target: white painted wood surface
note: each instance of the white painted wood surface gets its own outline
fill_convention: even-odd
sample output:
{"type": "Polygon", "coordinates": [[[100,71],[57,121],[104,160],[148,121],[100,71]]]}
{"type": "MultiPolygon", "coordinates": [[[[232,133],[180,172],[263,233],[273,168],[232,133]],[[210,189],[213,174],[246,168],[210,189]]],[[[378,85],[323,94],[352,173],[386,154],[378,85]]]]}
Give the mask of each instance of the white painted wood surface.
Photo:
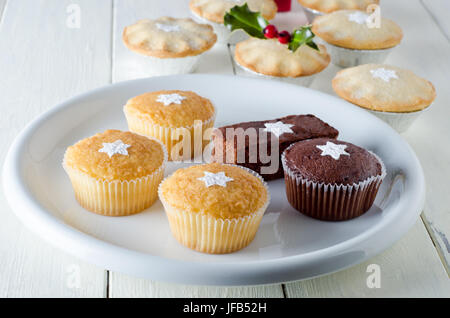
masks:
{"type": "MultiPolygon", "coordinates": [[[[422,32],[436,35],[428,37],[416,59],[417,68],[421,70],[425,76],[430,76],[430,80],[435,84],[438,97],[432,110],[426,114],[420,123],[422,127],[408,133],[406,137],[417,153],[423,165],[428,183],[426,204],[423,218],[429,232],[438,248],[439,253],[445,264],[448,273],[450,274],[450,200],[448,194],[448,184],[442,185],[443,180],[450,180],[450,147],[440,147],[437,152],[431,140],[441,140],[448,145],[450,118],[449,110],[450,100],[450,92],[449,88],[450,74],[450,23],[448,16],[450,9],[450,1],[444,0],[421,0],[430,16],[423,17],[416,14],[412,17],[421,23],[415,23],[413,32],[422,32]],[[432,56],[429,63],[421,62],[420,56],[432,56]],[[443,33],[437,32],[436,24],[443,33]]],[[[415,37],[411,36],[411,47],[415,37]]]]}
{"type": "MultiPolygon", "coordinates": [[[[229,288],[212,287],[184,286],[154,282],[135,278],[120,273],[112,272],[110,276],[109,287],[110,297],[283,297],[281,285],[261,287],[229,288]]],[[[139,77],[144,75],[128,68],[129,62],[135,55],[124,47],[121,36],[124,27],[144,17],[153,18],[165,15],[177,17],[184,17],[189,16],[188,1],[182,2],[178,0],[154,1],[157,7],[152,7],[148,0],[120,0],[115,2],[114,19],[114,41],[113,82],[139,77]]],[[[210,73],[233,74],[232,64],[226,45],[216,45],[200,62],[197,72],[210,73]]]]}
{"type": "Polygon", "coordinates": [[[6,0],[0,0],[0,21],[1,23],[1,19],[5,5],[6,4],[6,0]]]}
{"type": "MultiPolygon", "coordinates": [[[[0,141],[0,163],[3,167],[5,151],[19,131],[32,119],[55,104],[84,91],[107,84],[110,80],[110,49],[111,5],[105,6],[106,1],[78,1],[82,10],[82,29],[70,29],[66,27],[66,7],[73,1],[65,0],[52,1],[44,0],[14,0],[7,2],[0,27],[0,67],[3,75],[0,81],[1,110],[0,123],[1,130],[0,141]]],[[[85,263],[54,248],[23,227],[12,213],[1,191],[0,198],[0,212],[2,221],[0,223],[0,297],[103,297],[105,293],[105,271],[85,263]],[[79,277],[79,288],[75,288],[79,277]]]]}
{"type": "Polygon", "coordinates": [[[391,248],[362,264],[334,274],[304,281],[286,284],[286,297],[450,297],[450,282],[431,241],[427,237],[427,232],[419,219],[415,226],[398,242],[391,248]],[[373,272],[366,272],[371,264],[379,265],[380,271],[380,288],[369,288],[367,282],[373,272]]]}
{"type": "MultiPolygon", "coordinates": [[[[115,272],[109,272],[84,263],[44,243],[22,226],[12,214],[0,192],[0,211],[2,218],[0,225],[0,297],[26,296],[93,297],[297,297],[427,296],[450,297],[449,279],[443,264],[448,264],[448,240],[450,228],[450,198],[447,194],[450,174],[450,152],[448,147],[437,147],[429,140],[441,140],[450,134],[448,122],[450,116],[448,84],[450,67],[450,52],[449,43],[443,32],[448,29],[443,14],[450,11],[450,3],[445,0],[419,0],[383,1],[382,13],[398,21],[405,31],[405,40],[389,59],[389,63],[409,68],[432,81],[438,90],[438,98],[432,109],[424,115],[405,137],[417,153],[425,170],[428,186],[427,201],[423,217],[405,237],[391,248],[365,263],[341,272],[305,281],[281,285],[238,287],[230,288],[174,285],[135,278],[115,272]],[[369,289],[366,285],[366,266],[372,263],[380,265],[382,282],[381,289],[369,289]],[[69,288],[74,282],[79,269],[80,288],[69,288]],[[432,237],[432,241],[425,228],[424,223],[432,237]]],[[[122,28],[140,18],[167,15],[179,17],[188,16],[187,0],[39,0],[0,0],[0,14],[6,2],[0,29],[0,68],[3,74],[0,89],[2,113],[0,117],[0,148],[6,149],[23,126],[38,114],[70,96],[105,84],[140,76],[129,68],[134,56],[122,46],[121,38],[122,28]],[[70,3],[79,4],[81,11],[81,29],[66,28],[67,7],[70,3]]],[[[205,55],[197,72],[233,74],[233,67],[227,47],[219,45],[205,55]]],[[[313,84],[312,88],[332,94],[330,81],[338,69],[331,65],[313,84]]],[[[5,156],[2,151],[0,158],[1,165],[5,156]]]]}
{"type": "MultiPolygon", "coordinates": [[[[449,88],[450,72],[450,43],[437,26],[433,19],[424,8],[420,1],[385,1],[384,12],[397,21],[404,30],[405,35],[401,45],[389,58],[389,62],[404,68],[409,68],[419,75],[431,81],[436,86],[437,97],[434,103],[404,136],[417,154],[424,170],[427,184],[426,203],[422,217],[436,245],[448,272],[450,263],[450,198],[448,191],[450,176],[450,148],[439,144],[448,143],[450,136],[449,124],[450,120],[450,92],[449,88]]],[[[450,12],[450,1],[441,4],[441,11],[450,12]]]]}
{"type": "Polygon", "coordinates": [[[450,11],[450,2],[447,0],[420,0],[424,6],[428,11],[436,23],[440,28],[450,42],[450,20],[448,19],[448,15],[450,11]]]}

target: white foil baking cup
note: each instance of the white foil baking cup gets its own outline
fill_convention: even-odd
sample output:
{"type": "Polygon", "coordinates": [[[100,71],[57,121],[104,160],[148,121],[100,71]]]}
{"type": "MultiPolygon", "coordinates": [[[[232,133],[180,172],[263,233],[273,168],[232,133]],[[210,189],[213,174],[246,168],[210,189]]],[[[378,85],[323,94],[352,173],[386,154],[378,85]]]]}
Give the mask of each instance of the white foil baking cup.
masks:
{"type": "Polygon", "coordinates": [[[351,67],[366,64],[379,64],[383,63],[392,50],[394,48],[371,50],[365,50],[349,49],[333,45],[321,39],[320,43],[322,43],[326,46],[327,50],[331,57],[331,62],[335,65],[342,67],[351,67]]]}
{"type": "Polygon", "coordinates": [[[109,181],[95,178],[68,166],[63,162],[63,167],[70,179],[75,193],[75,197],[82,207],[92,212],[107,216],[124,216],[134,214],[142,211],[149,207],[156,201],[158,188],[159,185],[164,176],[164,170],[167,163],[167,152],[162,144],[164,154],[164,158],[160,167],[149,175],[131,180],[120,181],[120,180],[109,181]]]}
{"type": "Polygon", "coordinates": [[[261,208],[256,211],[251,213],[246,216],[232,219],[226,219],[218,218],[208,215],[207,211],[196,212],[189,212],[178,209],[172,206],[164,199],[161,189],[162,184],[171,176],[164,179],[160,184],[158,191],[158,195],[164,207],[168,219],[172,234],[180,244],[200,252],[214,254],[219,254],[230,253],[242,249],[251,243],[255,236],[262,218],[270,202],[270,194],[267,184],[259,174],[247,168],[235,165],[229,165],[240,168],[246,171],[257,177],[263,184],[267,192],[267,201],[261,208]]]}
{"type": "Polygon", "coordinates": [[[200,16],[193,12],[191,12],[194,20],[199,23],[212,25],[213,29],[217,36],[217,43],[224,44],[235,44],[244,40],[248,39],[250,37],[244,32],[235,32],[237,31],[232,32],[223,24],[218,23],[210,21],[200,16]]]}
{"type": "MultiPolygon", "coordinates": [[[[196,146],[194,142],[194,134],[196,127],[194,124],[189,126],[181,127],[167,127],[154,124],[138,116],[131,114],[126,111],[126,107],[123,108],[128,125],[130,131],[148,137],[155,138],[164,144],[167,149],[169,160],[179,161],[192,159],[195,154],[196,146]],[[186,133],[191,137],[191,146],[190,153],[185,153],[181,156],[172,156],[172,149],[181,142],[182,138],[186,133]]],[[[201,128],[203,134],[208,128],[213,128],[216,115],[216,110],[214,106],[214,113],[210,119],[202,121],[201,128]]],[[[203,135],[202,138],[202,151],[210,141],[203,140],[203,135]]]]}
{"type": "Polygon", "coordinates": [[[184,74],[194,72],[203,53],[197,55],[175,58],[161,58],[143,55],[135,53],[126,64],[131,68],[129,71],[132,75],[129,77],[138,78],[152,76],[160,76],[167,75],[184,74]]]}
{"type": "Polygon", "coordinates": [[[235,63],[242,69],[245,71],[245,76],[255,77],[260,78],[264,78],[264,79],[280,81],[297,85],[308,87],[311,85],[315,78],[317,74],[309,75],[310,76],[288,77],[283,77],[271,76],[259,73],[256,72],[245,67],[240,64],[234,59],[235,63]]]}
{"type": "Polygon", "coordinates": [[[407,131],[418,117],[427,110],[429,106],[423,110],[412,112],[399,113],[393,112],[385,112],[366,109],[373,114],[387,123],[398,132],[401,133],[407,131]]]}
{"type": "Polygon", "coordinates": [[[306,17],[307,17],[308,22],[311,24],[316,17],[324,15],[325,14],[319,11],[302,6],[303,9],[306,17]]]}
{"type": "Polygon", "coordinates": [[[228,43],[228,38],[231,32],[230,31],[224,24],[222,24],[210,21],[202,17],[191,11],[192,16],[194,20],[195,21],[202,24],[207,24],[212,26],[214,31],[217,36],[217,43],[226,44],[228,43]]]}
{"type": "MultiPolygon", "coordinates": [[[[331,221],[339,221],[351,219],[359,216],[368,211],[373,204],[378,191],[381,184],[386,175],[386,169],[382,160],[375,154],[369,151],[381,163],[381,175],[374,176],[370,177],[363,181],[350,185],[319,183],[305,179],[291,171],[287,165],[284,151],[282,157],[282,163],[285,174],[286,193],[289,202],[293,208],[306,215],[317,219],[331,221]]],[[[293,144],[286,149],[287,150],[295,144],[293,144]]]]}

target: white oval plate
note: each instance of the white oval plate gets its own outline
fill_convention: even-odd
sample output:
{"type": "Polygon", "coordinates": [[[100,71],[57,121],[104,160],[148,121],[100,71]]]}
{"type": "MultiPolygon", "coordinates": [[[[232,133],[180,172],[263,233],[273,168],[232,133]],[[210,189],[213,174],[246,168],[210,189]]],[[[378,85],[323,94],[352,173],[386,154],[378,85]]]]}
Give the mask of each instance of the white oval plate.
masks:
{"type": "MultiPolygon", "coordinates": [[[[152,279],[179,283],[207,285],[239,285],[275,283],[302,279],[336,271],[361,262],[385,249],[401,237],[417,220],[424,202],[424,178],[421,166],[408,144],[388,125],[367,112],[329,95],[310,89],[278,82],[241,77],[197,74],[144,79],[118,83],[83,94],[53,108],[29,124],[16,139],[10,149],[5,162],[3,178],[5,192],[11,206],[17,215],[27,226],[54,245],[87,261],[112,270],[152,279]],[[295,211],[287,202],[283,180],[269,182],[272,201],[264,217],[256,237],[249,246],[235,253],[223,255],[202,254],[181,246],[172,236],[160,201],[142,213],[132,216],[116,218],[100,216],[86,211],[77,204],[69,180],[61,166],[64,151],[70,145],[81,139],[110,128],[127,130],[122,108],[129,98],[142,93],[162,89],[175,89],[192,90],[212,100],[218,111],[216,126],[246,121],[271,119],[287,115],[312,113],[340,130],[340,139],[351,142],[373,151],[384,160],[388,174],[370,211],[359,218],[343,222],[327,222],[311,219],[295,211]]],[[[166,175],[183,165],[171,163],[166,175]]]]}

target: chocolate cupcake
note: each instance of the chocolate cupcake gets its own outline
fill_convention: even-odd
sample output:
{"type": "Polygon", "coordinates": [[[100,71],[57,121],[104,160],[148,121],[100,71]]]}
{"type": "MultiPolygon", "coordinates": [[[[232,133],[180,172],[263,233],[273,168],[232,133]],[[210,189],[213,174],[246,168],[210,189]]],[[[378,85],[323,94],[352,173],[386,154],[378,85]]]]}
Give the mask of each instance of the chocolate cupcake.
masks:
{"type": "Polygon", "coordinates": [[[359,216],[368,211],[373,204],[379,188],[386,174],[386,170],[380,158],[373,153],[350,143],[327,138],[319,138],[295,143],[285,150],[282,156],[282,161],[285,177],[287,198],[291,205],[297,210],[304,214],[317,219],[332,221],[339,221],[351,219],[359,216]]]}

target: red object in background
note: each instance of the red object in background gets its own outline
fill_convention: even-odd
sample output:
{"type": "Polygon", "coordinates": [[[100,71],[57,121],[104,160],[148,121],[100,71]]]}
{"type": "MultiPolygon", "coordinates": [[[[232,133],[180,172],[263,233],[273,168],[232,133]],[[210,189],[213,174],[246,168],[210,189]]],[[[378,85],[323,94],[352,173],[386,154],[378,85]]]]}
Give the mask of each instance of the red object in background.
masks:
{"type": "Polygon", "coordinates": [[[274,25],[270,24],[264,28],[263,32],[265,37],[268,38],[274,38],[278,36],[278,32],[276,27],[274,25]]]}
{"type": "Polygon", "coordinates": [[[278,12],[286,12],[291,10],[291,0],[275,0],[276,3],[278,7],[278,12]]]}
{"type": "Polygon", "coordinates": [[[290,42],[291,38],[291,36],[289,32],[285,30],[280,32],[279,31],[278,38],[279,42],[283,44],[288,44],[290,42]]]}

